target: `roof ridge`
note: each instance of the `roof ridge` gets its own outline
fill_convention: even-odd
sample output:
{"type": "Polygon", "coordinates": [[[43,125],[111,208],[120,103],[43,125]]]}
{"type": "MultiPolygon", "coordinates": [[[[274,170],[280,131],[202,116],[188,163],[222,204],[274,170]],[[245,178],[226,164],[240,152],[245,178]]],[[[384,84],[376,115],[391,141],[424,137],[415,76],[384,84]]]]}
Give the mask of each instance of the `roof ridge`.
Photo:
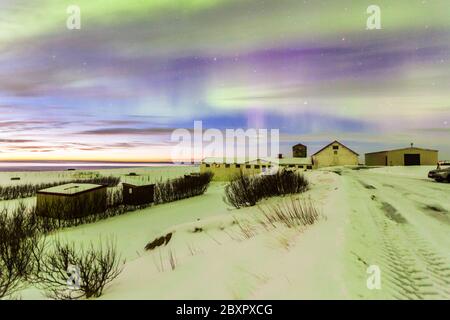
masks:
{"type": "Polygon", "coordinates": [[[359,154],[353,150],[346,146],[342,143],[337,140],[335,140],[333,141],[322,148],[316,152],[311,156],[313,156],[321,152],[328,147],[334,143],[338,143],[339,144],[353,153],[359,156],[359,154]]]}

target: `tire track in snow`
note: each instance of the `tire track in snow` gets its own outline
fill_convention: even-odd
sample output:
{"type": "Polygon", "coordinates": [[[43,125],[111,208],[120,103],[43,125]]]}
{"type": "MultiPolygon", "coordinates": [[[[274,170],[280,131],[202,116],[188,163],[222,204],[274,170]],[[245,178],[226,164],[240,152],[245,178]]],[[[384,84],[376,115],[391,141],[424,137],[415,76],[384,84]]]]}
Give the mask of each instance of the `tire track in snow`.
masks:
{"type": "MultiPolygon", "coordinates": [[[[392,298],[401,299],[450,299],[450,264],[447,258],[434,249],[432,244],[425,239],[408,221],[408,217],[403,217],[407,220],[402,222],[396,221],[385,212],[383,212],[383,207],[387,207],[390,211],[395,210],[395,206],[384,197],[383,187],[376,183],[360,180],[355,174],[343,174],[352,180],[352,187],[360,194],[366,194],[369,202],[365,204],[366,209],[358,214],[368,214],[376,227],[376,232],[380,240],[379,244],[370,249],[378,256],[379,265],[382,271],[382,278],[383,286],[387,288],[392,298]]],[[[401,212],[396,212],[397,215],[403,216],[401,212]]]]}

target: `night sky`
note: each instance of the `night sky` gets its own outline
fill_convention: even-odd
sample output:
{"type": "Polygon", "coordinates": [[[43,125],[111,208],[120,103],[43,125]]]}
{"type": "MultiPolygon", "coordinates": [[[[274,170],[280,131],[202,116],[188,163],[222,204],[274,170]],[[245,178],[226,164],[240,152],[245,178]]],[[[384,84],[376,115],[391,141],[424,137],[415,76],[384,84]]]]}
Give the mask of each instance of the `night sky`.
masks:
{"type": "Polygon", "coordinates": [[[281,150],[288,153],[291,145],[301,141],[313,152],[336,138],[360,153],[395,147],[407,147],[412,141],[416,146],[440,149],[440,159],[450,159],[450,1],[397,1],[207,0],[39,0],[0,0],[0,160],[28,159],[45,160],[49,159],[155,161],[169,159],[171,150],[170,135],[174,129],[193,127],[193,120],[202,120],[205,128],[280,128],[281,150]],[[367,6],[377,4],[381,9],[382,30],[366,30],[367,6]],[[67,30],[67,5],[76,4],[81,8],[81,30],[67,30]]]}

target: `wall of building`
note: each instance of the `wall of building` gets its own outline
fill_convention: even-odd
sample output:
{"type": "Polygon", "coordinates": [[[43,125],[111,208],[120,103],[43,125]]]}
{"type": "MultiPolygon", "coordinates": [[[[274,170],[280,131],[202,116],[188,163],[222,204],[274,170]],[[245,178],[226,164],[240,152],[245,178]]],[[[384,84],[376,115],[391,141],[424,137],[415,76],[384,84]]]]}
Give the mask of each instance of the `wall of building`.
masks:
{"type": "Polygon", "coordinates": [[[142,205],[152,203],[154,202],[154,190],[155,186],[154,184],[150,185],[140,186],[134,186],[127,184],[123,184],[123,203],[130,205],[142,205]]]}
{"type": "Polygon", "coordinates": [[[387,152],[379,152],[375,153],[367,154],[365,156],[365,164],[368,166],[383,166],[387,164],[385,163],[388,163],[386,159],[387,155],[387,152]]]}
{"type": "Polygon", "coordinates": [[[306,158],[307,156],[307,147],[302,145],[297,145],[292,148],[293,150],[293,157],[300,158],[306,158]]]}
{"type": "Polygon", "coordinates": [[[404,154],[420,154],[420,159],[421,165],[436,165],[438,161],[438,151],[427,150],[423,149],[415,148],[408,148],[406,149],[392,150],[390,151],[370,154],[366,154],[365,159],[367,165],[375,165],[384,166],[386,162],[385,158],[387,155],[387,166],[404,166],[404,154]]]}
{"type": "Polygon", "coordinates": [[[421,165],[436,165],[438,161],[438,151],[432,151],[414,148],[409,148],[404,150],[396,150],[388,152],[388,165],[397,166],[404,165],[404,154],[420,154],[420,159],[421,165]]]}
{"type": "MultiPolygon", "coordinates": [[[[214,174],[213,181],[227,181],[231,180],[234,176],[239,175],[241,172],[246,175],[252,175],[259,174],[263,172],[272,168],[272,165],[264,164],[242,164],[238,168],[236,164],[230,164],[228,167],[224,164],[211,164],[208,166],[203,162],[200,166],[200,172],[211,172],[214,174]]],[[[278,165],[280,169],[305,171],[314,168],[310,165],[287,164],[278,165]]]]}
{"type": "Polygon", "coordinates": [[[333,143],[327,147],[319,153],[314,155],[313,157],[314,168],[328,167],[331,166],[354,165],[358,165],[358,155],[352,152],[338,143],[333,143]],[[338,149],[336,150],[333,149],[333,146],[338,146],[338,149]],[[337,152],[335,155],[335,150],[337,152]]]}
{"type": "Polygon", "coordinates": [[[106,187],[74,195],[64,195],[40,193],[37,194],[36,207],[37,214],[45,216],[64,218],[72,218],[85,216],[101,212],[106,210],[107,200],[107,191],[106,187]]]}
{"type": "Polygon", "coordinates": [[[200,173],[208,172],[208,171],[214,174],[213,181],[227,181],[231,179],[235,176],[240,174],[242,172],[247,175],[258,174],[262,172],[262,165],[248,164],[250,165],[242,164],[208,164],[202,163],[200,166],[200,173]]]}

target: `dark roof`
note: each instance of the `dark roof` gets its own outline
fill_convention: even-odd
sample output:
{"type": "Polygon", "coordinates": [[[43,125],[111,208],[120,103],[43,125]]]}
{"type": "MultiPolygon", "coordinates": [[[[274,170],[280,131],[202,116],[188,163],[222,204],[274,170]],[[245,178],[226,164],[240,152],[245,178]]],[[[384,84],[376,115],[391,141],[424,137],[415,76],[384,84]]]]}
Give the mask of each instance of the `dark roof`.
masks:
{"type": "Polygon", "coordinates": [[[292,147],[301,146],[305,147],[307,146],[301,143],[297,143],[299,144],[296,144],[292,147]]]}
{"type": "Polygon", "coordinates": [[[325,149],[331,145],[335,143],[337,143],[343,147],[347,149],[353,153],[359,156],[359,154],[336,140],[334,140],[334,141],[330,143],[315,153],[314,152],[313,156],[321,152],[325,149]]]}
{"type": "Polygon", "coordinates": [[[426,150],[424,151],[438,152],[438,150],[432,149],[421,148],[415,147],[407,147],[405,148],[393,149],[389,150],[377,151],[375,152],[365,153],[366,155],[370,154],[383,153],[397,151],[407,150],[411,149],[426,150]]]}
{"type": "Polygon", "coordinates": [[[60,185],[37,191],[37,194],[44,194],[60,196],[73,196],[82,194],[100,189],[107,188],[107,186],[103,185],[90,184],[84,183],[70,183],[66,184],[60,185]]]}
{"type": "Polygon", "coordinates": [[[155,186],[155,184],[143,184],[135,183],[137,184],[123,182],[122,184],[123,186],[127,186],[135,188],[143,188],[148,187],[155,186]]]}

